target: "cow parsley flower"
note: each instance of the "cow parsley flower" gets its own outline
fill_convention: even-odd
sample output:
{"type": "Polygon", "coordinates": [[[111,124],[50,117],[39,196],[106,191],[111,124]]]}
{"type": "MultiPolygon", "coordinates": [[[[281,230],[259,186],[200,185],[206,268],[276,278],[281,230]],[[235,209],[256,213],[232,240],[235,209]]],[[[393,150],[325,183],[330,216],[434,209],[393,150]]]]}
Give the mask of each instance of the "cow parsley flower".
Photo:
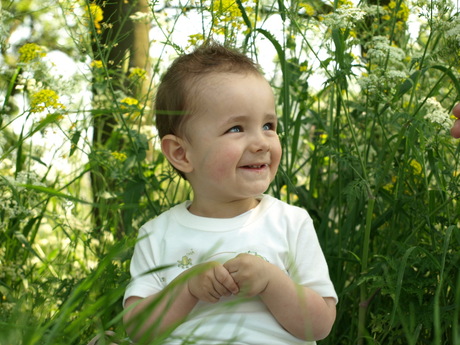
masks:
{"type": "Polygon", "coordinates": [[[447,39],[451,39],[457,41],[457,44],[460,45],[460,18],[458,17],[456,17],[451,24],[450,29],[446,31],[445,36],[447,39]]]}
{"type": "Polygon", "coordinates": [[[143,23],[149,23],[153,18],[153,14],[150,12],[144,12],[138,11],[128,17],[134,22],[143,23]]]}
{"type": "Polygon", "coordinates": [[[406,59],[406,55],[401,48],[391,45],[389,39],[383,36],[375,36],[366,46],[367,50],[368,68],[367,72],[357,82],[367,94],[375,97],[377,101],[389,101],[394,93],[397,87],[408,78],[409,74],[405,63],[406,59]]]}
{"type": "Polygon", "coordinates": [[[366,44],[366,48],[368,49],[367,53],[367,57],[371,59],[388,59],[392,62],[399,62],[405,59],[406,54],[401,48],[391,45],[389,39],[383,36],[374,36],[370,42],[366,44]]]}
{"type": "Polygon", "coordinates": [[[423,117],[427,120],[433,123],[440,124],[443,129],[448,130],[452,127],[452,120],[448,111],[446,111],[440,103],[433,97],[427,99],[425,105],[426,115],[423,117]]]}
{"type": "Polygon", "coordinates": [[[360,20],[366,15],[366,11],[360,8],[347,4],[346,4],[336,9],[336,11],[323,16],[322,19],[323,24],[331,28],[348,29],[352,27],[360,20]]]}

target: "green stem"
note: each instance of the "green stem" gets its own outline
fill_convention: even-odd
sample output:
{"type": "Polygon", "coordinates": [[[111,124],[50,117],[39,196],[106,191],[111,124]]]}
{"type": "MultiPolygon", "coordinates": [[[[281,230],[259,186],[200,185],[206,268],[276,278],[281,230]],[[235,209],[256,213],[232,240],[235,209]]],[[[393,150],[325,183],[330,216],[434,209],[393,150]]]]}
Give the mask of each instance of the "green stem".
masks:
{"type": "MultiPolygon", "coordinates": [[[[21,67],[17,67],[9,83],[7,91],[5,97],[3,105],[1,111],[2,114],[7,114],[6,109],[11,95],[17,79],[21,71],[21,67]]],[[[0,129],[2,125],[2,118],[0,115],[0,129]]]]}
{"type": "MultiPolygon", "coordinates": [[[[370,242],[370,236],[372,220],[373,213],[375,202],[375,197],[370,193],[368,204],[366,218],[363,247],[361,263],[361,275],[364,275],[366,273],[368,266],[368,262],[370,242]]],[[[359,306],[358,329],[358,344],[363,344],[364,335],[366,331],[366,314],[369,302],[367,298],[367,292],[366,287],[363,282],[360,286],[360,302],[359,306]]]]}

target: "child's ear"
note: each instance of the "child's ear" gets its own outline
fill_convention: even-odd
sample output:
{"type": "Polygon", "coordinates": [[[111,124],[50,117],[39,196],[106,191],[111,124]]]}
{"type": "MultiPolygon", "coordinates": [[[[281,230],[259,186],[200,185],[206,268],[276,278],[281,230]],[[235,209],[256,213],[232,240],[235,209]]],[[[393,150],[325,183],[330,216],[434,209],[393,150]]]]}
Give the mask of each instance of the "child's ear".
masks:
{"type": "Polygon", "coordinates": [[[161,148],[163,153],[171,164],[178,170],[184,173],[188,173],[193,170],[191,162],[188,160],[186,148],[184,140],[172,134],[168,134],[163,137],[161,141],[161,148]]]}

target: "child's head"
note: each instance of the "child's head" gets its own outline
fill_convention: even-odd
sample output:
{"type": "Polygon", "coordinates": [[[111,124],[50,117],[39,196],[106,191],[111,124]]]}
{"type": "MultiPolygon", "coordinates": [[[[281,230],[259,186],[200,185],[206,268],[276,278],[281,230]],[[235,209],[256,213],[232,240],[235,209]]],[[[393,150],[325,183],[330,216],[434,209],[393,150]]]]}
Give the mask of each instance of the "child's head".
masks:
{"type": "Polygon", "coordinates": [[[225,47],[217,43],[210,41],[198,48],[193,52],[189,54],[181,56],[174,61],[163,77],[158,89],[155,104],[156,124],[159,134],[160,139],[169,133],[180,137],[185,136],[184,128],[186,123],[194,113],[197,105],[200,101],[198,95],[200,91],[200,82],[207,76],[214,73],[252,73],[261,75],[259,66],[246,56],[234,50],[225,47]]]}
{"type": "Polygon", "coordinates": [[[175,61],[166,74],[159,88],[156,107],[157,111],[157,125],[161,139],[162,150],[170,162],[190,183],[194,192],[193,208],[205,200],[213,202],[251,200],[265,191],[275,176],[281,158],[281,147],[276,131],[277,121],[273,91],[253,61],[241,54],[215,44],[208,44],[189,55],[184,56],[175,61]]]}

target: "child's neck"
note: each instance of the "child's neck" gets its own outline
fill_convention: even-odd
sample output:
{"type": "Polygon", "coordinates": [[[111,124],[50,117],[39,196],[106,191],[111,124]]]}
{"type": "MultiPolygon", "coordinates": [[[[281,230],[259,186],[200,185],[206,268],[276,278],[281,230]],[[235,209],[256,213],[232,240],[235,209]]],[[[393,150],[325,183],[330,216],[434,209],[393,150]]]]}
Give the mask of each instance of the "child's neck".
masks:
{"type": "Polygon", "coordinates": [[[250,198],[246,199],[227,202],[206,201],[194,200],[188,209],[192,214],[199,216],[211,218],[232,218],[244,213],[254,208],[259,204],[259,200],[255,198],[250,198]]]}

